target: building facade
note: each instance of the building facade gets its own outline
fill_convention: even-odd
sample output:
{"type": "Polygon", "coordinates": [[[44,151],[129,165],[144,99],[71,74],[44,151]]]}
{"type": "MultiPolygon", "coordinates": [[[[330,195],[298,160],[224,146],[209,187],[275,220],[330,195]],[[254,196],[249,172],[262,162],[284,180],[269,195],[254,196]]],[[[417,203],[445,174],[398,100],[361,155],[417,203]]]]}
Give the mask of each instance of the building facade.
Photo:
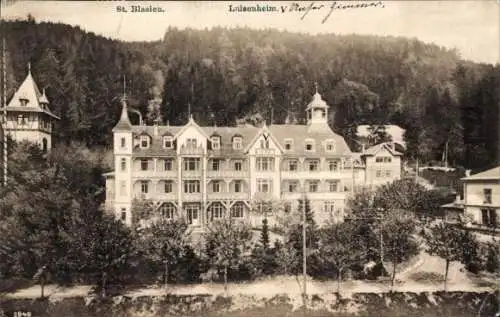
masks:
{"type": "Polygon", "coordinates": [[[15,141],[19,142],[24,141],[29,141],[39,145],[43,151],[48,151],[52,146],[52,138],[54,121],[61,119],[49,110],[49,101],[45,93],[45,88],[41,93],[31,73],[30,68],[26,77],[5,107],[0,108],[0,112],[7,113],[6,122],[3,122],[4,132],[15,141]]]}
{"type": "Polygon", "coordinates": [[[464,198],[462,203],[465,214],[471,215],[473,219],[473,223],[493,227],[498,227],[500,224],[500,166],[470,176],[462,178],[464,189],[464,198]]]}
{"type": "Polygon", "coordinates": [[[303,125],[293,124],[274,125],[258,127],[248,125],[233,127],[200,127],[192,117],[185,126],[155,126],[132,125],[128,117],[126,100],[124,100],[120,119],[113,130],[114,140],[114,171],[106,174],[107,197],[106,205],[116,216],[128,224],[132,223],[132,211],[135,200],[147,200],[152,202],[159,215],[167,218],[184,217],[190,225],[202,228],[214,220],[224,217],[246,220],[255,226],[261,225],[262,215],[258,212],[272,212],[266,215],[270,222],[275,221],[273,212],[287,213],[297,208],[298,201],[306,195],[309,200],[317,221],[321,223],[327,220],[339,221],[343,219],[346,199],[354,188],[378,177],[381,183],[400,178],[400,173],[369,174],[365,172],[380,165],[393,169],[400,160],[401,155],[384,145],[376,149],[368,149],[366,153],[352,153],[344,139],[332,131],[328,124],[328,106],[317,91],[307,107],[307,123],[303,125]],[[379,161],[378,156],[392,158],[379,161]]]}

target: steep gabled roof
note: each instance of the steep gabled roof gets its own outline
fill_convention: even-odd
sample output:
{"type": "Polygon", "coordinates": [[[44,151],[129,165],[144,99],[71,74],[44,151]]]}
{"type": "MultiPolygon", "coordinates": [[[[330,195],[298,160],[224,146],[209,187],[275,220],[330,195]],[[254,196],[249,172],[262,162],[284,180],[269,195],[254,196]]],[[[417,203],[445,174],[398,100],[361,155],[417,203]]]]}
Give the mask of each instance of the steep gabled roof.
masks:
{"type": "Polygon", "coordinates": [[[389,151],[393,156],[402,156],[403,154],[394,150],[388,143],[381,143],[376,145],[375,145],[365,150],[362,154],[362,156],[372,156],[377,154],[380,150],[385,149],[389,151]]]}
{"type": "Polygon", "coordinates": [[[467,177],[462,178],[461,180],[467,181],[472,180],[500,180],[500,165],[496,167],[467,177]]]}
{"type": "Polygon", "coordinates": [[[282,144],[280,144],[279,140],[277,140],[273,133],[272,133],[266,125],[263,126],[263,127],[258,130],[258,131],[246,146],[245,148],[244,146],[244,152],[247,152],[254,143],[255,145],[255,143],[260,136],[267,132],[271,138],[274,143],[276,143],[276,144],[281,152],[283,152],[284,149],[282,144]]]}
{"type": "Polygon", "coordinates": [[[192,126],[196,128],[198,130],[208,139],[209,139],[209,135],[196,123],[191,115],[188,123],[185,125],[174,135],[174,139],[176,139],[190,127],[192,126]]]}
{"type": "Polygon", "coordinates": [[[44,103],[48,104],[48,100],[45,92],[42,94],[32,76],[31,71],[29,71],[25,79],[19,87],[7,105],[6,111],[27,112],[33,112],[44,113],[56,119],[61,119],[50,111],[47,106],[44,107],[40,104],[44,103]],[[27,100],[26,106],[21,104],[21,99],[27,100]]]}

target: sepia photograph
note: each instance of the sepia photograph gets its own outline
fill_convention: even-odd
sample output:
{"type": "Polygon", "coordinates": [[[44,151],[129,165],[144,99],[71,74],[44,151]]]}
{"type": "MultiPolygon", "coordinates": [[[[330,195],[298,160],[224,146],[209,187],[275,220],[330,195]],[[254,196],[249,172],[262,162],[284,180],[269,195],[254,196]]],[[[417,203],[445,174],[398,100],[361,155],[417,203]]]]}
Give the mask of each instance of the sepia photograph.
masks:
{"type": "Polygon", "coordinates": [[[50,1],[0,0],[0,317],[440,317],[500,317],[500,0],[394,1],[50,1]]]}

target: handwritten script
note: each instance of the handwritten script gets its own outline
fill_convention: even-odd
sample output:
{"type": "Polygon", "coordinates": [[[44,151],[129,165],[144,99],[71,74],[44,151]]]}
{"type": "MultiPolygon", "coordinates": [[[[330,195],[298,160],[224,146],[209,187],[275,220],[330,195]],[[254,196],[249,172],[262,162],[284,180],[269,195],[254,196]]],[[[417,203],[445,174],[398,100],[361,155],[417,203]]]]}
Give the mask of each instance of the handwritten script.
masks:
{"type": "Polygon", "coordinates": [[[322,24],[326,22],[329,18],[334,10],[362,9],[367,8],[385,8],[383,1],[369,2],[346,2],[344,3],[335,1],[329,5],[321,4],[317,4],[314,2],[312,2],[307,5],[297,3],[293,3],[289,6],[281,6],[281,13],[290,12],[302,12],[301,21],[311,12],[316,11],[327,11],[327,13],[322,20],[322,24]]]}

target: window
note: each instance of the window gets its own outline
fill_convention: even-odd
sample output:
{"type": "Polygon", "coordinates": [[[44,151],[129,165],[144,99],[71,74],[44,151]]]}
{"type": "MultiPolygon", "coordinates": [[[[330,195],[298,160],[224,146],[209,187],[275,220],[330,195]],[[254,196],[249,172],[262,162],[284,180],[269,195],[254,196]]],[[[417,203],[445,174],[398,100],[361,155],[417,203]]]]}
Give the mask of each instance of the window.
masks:
{"type": "Polygon", "coordinates": [[[216,136],[212,137],[211,136],[211,141],[212,149],[215,150],[219,150],[220,148],[220,137],[216,136]]]}
{"type": "Polygon", "coordinates": [[[221,182],[219,181],[212,181],[212,192],[216,193],[221,192],[221,182]]]}
{"type": "Polygon", "coordinates": [[[392,159],[391,157],[376,157],[376,163],[389,163],[393,160],[392,159]]]}
{"type": "Polygon", "coordinates": [[[164,171],[172,171],[173,169],[173,160],[171,159],[164,159],[164,171]]]}
{"type": "Polygon", "coordinates": [[[481,209],[481,212],[482,224],[488,226],[492,226],[496,227],[498,225],[497,220],[497,214],[495,209],[481,209]]]}
{"type": "Polygon", "coordinates": [[[185,158],[184,161],[184,170],[187,171],[198,171],[200,168],[200,158],[185,158]]]}
{"type": "Polygon", "coordinates": [[[298,187],[298,183],[296,181],[292,181],[288,183],[288,192],[293,193],[293,192],[297,192],[298,187]]]}
{"type": "Polygon", "coordinates": [[[338,171],[339,163],[337,160],[330,160],[329,162],[328,160],[329,171],[338,171]]]}
{"type": "Polygon", "coordinates": [[[385,170],[385,177],[391,177],[391,173],[392,175],[391,171],[392,170],[385,170]]]}
{"type": "Polygon", "coordinates": [[[127,215],[126,208],[121,208],[121,219],[122,221],[126,221],[127,215]]]}
{"type": "Polygon", "coordinates": [[[200,181],[198,180],[188,180],[184,181],[184,192],[187,193],[199,193],[200,191],[200,181]]]}
{"type": "Polygon", "coordinates": [[[331,192],[337,192],[338,190],[338,182],[336,181],[328,181],[328,191],[331,192]]]}
{"type": "Polygon", "coordinates": [[[18,115],[17,120],[18,125],[25,125],[26,123],[26,119],[24,115],[18,115]]]}
{"type": "Polygon", "coordinates": [[[269,149],[269,140],[267,139],[261,139],[260,142],[260,148],[265,149],[269,149]]]}
{"type": "Polygon", "coordinates": [[[335,144],[333,140],[329,140],[325,142],[325,151],[328,152],[333,152],[335,149],[335,144]]]}
{"type": "Polygon", "coordinates": [[[382,170],[376,170],[376,177],[378,178],[382,177],[382,170]]]}
{"type": "Polygon", "coordinates": [[[292,150],[293,146],[293,140],[291,139],[285,139],[285,150],[289,151],[292,150]]]}
{"type": "Polygon", "coordinates": [[[149,136],[145,135],[144,135],[140,137],[140,148],[148,148],[149,146],[149,136]]]}
{"type": "Polygon", "coordinates": [[[298,169],[298,165],[297,160],[290,160],[288,163],[288,170],[291,171],[297,171],[298,169]]]}
{"type": "Polygon", "coordinates": [[[173,191],[173,181],[169,180],[168,180],[164,182],[164,193],[172,193],[173,191]]]}
{"type": "Polygon", "coordinates": [[[126,196],[126,181],[120,181],[120,191],[119,189],[120,196],[126,196]]]}
{"type": "Polygon", "coordinates": [[[213,172],[214,171],[219,171],[220,169],[220,161],[219,159],[216,159],[212,160],[212,164],[211,164],[213,172]]]}
{"type": "Polygon", "coordinates": [[[234,169],[237,171],[241,171],[242,169],[242,163],[241,161],[238,161],[234,162],[234,169]]]}
{"type": "Polygon", "coordinates": [[[492,202],[492,189],[490,188],[485,188],[483,189],[484,197],[484,203],[489,204],[493,203],[492,202]]]}
{"type": "Polygon", "coordinates": [[[120,140],[121,144],[120,142],[121,146],[121,148],[125,148],[126,146],[126,140],[123,136],[120,140]]]}
{"type": "Polygon", "coordinates": [[[236,202],[231,208],[231,217],[236,218],[243,218],[244,214],[244,208],[243,203],[239,202],[236,202]]]}
{"type": "Polygon", "coordinates": [[[325,201],[324,204],[324,212],[327,213],[334,213],[335,209],[335,203],[332,201],[325,201]]]}
{"type": "Polygon", "coordinates": [[[318,190],[318,181],[309,181],[308,184],[308,191],[311,192],[317,192],[318,190]]]}
{"type": "Polygon", "coordinates": [[[233,137],[233,149],[241,149],[242,147],[242,138],[240,137],[233,137]]]}
{"type": "Polygon", "coordinates": [[[319,161],[317,160],[312,160],[308,162],[309,171],[318,171],[319,167],[319,161]]]}
{"type": "Polygon", "coordinates": [[[213,203],[209,208],[209,212],[211,216],[211,219],[219,219],[224,217],[224,207],[219,203],[213,203]]]}
{"type": "Polygon", "coordinates": [[[141,181],[141,193],[143,194],[147,194],[149,191],[149,185],[148,181],[141,181]]]}
{"type": "Polygon", "coordinates": [[[172,136],[164,136],[163,139],[163,145],[165,149],[173,149],[173,140],[172,136]]]}
{"type": "Polygon", "coordinates": [[[256,159],[257,170],[260,171],[272,171],[273,169],[273,167],[274,159],[269,157],[261,157],[256,159]]]}
{"type": "Polygon", "coordinates": [[[121,170],[121,171],[125,172],[126,170],[126,160],[125,158],[121,158],[120,162],[121,170]]]}
{"type": "Polygon", "coordinates": [[[313,151],[314,151],[314,141],[310,140],[306,140],[305,146],[305,150],[310,152],[313,151]]]}
{"type": "Polygon", "coordinates": [[[242,181],[240,180],[235,180],[234,183],[234,192],[237,193],[242,192],[242,181]]]}
{"type": "Polygon", "coordinates": [[[197,140],[193,138],[188,138],[186,141],[186,147],[189,148],[196,148],[197,146],[197,140]]]}
{"type": "Polygon", "coordinates": [[[176,209],[175,208],[172,204],[168,203],[163,205],[160,208],[160,213],[163,218],[169,220],[174,218],[176,209]]]}
{"type": "Polygon", "coordinates": [[[140,162],[140,166],[142,171],[147,171],[149,168],[149,160],[147,159],[141,159],[140,162]]]}
{"type": "Polygon", "coordinates": [[[257,182],[257,191],[261,193],[270,193],[271,191],[271,180],[267,179],[258,179],[257,182]]]}

